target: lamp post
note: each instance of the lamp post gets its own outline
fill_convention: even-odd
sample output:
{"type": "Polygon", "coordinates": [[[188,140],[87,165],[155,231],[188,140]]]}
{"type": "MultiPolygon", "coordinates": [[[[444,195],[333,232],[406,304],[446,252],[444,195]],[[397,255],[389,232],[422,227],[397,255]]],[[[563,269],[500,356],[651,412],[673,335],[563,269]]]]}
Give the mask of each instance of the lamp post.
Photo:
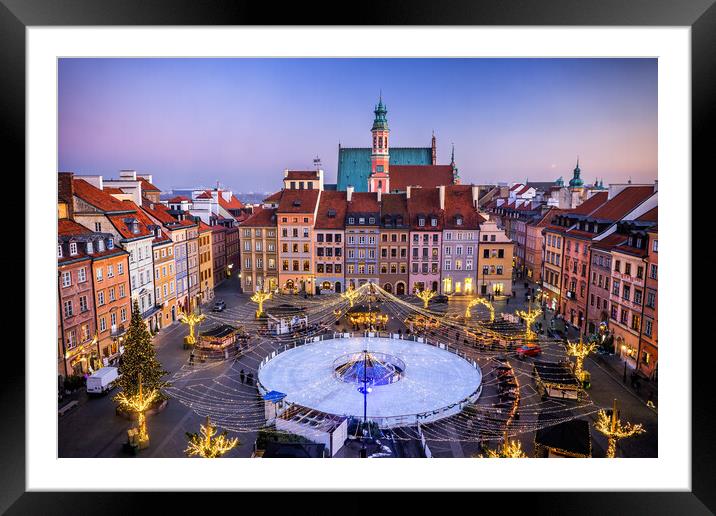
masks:
{"type": "Polygon", "coordinates": [[[368,353],[367,349],[363,351],[364,357],[364,364],[363,384],[358,390],[363,394],[364,400],[364,413],[362,433],[362,446],[360,452],[360,458],[367,458],[366,440],[367,416],[367,395],[370,391],[367,385],[367,363],[368,353]]]}

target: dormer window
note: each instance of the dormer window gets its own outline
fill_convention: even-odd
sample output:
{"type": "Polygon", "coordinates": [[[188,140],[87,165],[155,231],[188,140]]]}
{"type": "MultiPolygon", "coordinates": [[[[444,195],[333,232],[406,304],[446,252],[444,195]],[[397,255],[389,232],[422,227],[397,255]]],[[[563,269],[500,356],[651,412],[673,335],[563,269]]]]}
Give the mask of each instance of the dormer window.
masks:
{"type": "Polygon", "coordinates": [[[375,225],[375,219],[374,217],[370,217],[369,220],[369,224],[373,225],[374,223],[375,225]]]}
{"type": "Polygon", "coordinates": [[[418,220],[418,224],[420,227],[424,227],[425,225],[425,218],[421,217],[420,216],[418,220]]]}
{"type": "Polygon", "coordinates": [[[636,247],[640,249],[642,248],[642,240],[641,238],[637,238],[636,247]]]}
{"type": "Polygon", "coordinates": [[[463,222],[463,220],[462,216],[458,215],[456,218],[456,225],[461,226],[463,222]]]}
{"type": "Polygon", "coordinates": [[[57,257],[60,258],[64,257],[63,256],[62,245],[60,244],[58,244],[58,253],[57,257]]]}
{"type": "Polygon", "coordinates": [[[70,256],[73,256],[77,255],[77,244],[73,242],[69,245],[70,256]]]}
{"type": "Polygon", "coordinates": [[[365,218],[363,217],[359,217],[359,224],[365,224],[365,218]]]}
{"type": "Polygon", "coordinates": [[[109,249],[113,249],[114,247],[113,238],[109,238],[107,248],[109,249]]]}
{"type": "Polygon", "coordinates": [[[432,219],[431,217],[431,226],[433,227],[437,226],[437,219],[433,217],[432,219]]]}
{"type": "Polygon", "coordinates": [[[336,216],[336,210],[331,208],[331,209],[328,210],[327,216],[330,218],[335,218],[336,216]]]}
{"type": "Polygon", "coordinates": [[[87,252],[86,250],[87,254],[91,254],[94,252],[93,247],[93,246],[92,242],[87,242],[87,248],[86,246],[87,252]]]}

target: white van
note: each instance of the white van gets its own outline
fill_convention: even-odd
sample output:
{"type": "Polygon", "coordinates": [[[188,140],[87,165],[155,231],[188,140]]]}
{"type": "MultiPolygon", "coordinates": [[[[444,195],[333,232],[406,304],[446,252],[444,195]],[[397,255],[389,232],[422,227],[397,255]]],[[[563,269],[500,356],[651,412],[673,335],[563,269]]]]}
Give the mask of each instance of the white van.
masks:
{"type": "Polygon", "coordinates": [[[87,394],[100,394],[111,390],[114,386],[119,376],[117,367],[103,367],[95,372],[87,378],[86,385],[87,394]]]}

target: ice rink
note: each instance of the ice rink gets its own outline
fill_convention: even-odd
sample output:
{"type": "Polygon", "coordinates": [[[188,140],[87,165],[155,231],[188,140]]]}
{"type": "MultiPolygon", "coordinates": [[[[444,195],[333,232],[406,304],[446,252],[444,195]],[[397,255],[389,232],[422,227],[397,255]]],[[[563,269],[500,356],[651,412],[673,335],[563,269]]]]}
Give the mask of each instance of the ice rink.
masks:
{"type": "Polygon", "coordinates": [[[406,366],[404,376],[394,384],[374,386],[368,397],[367,410],[368,418],[376,421],[382,426],[395,426],[401,423],[414,424],[416,414],[423,414],[420,420],[425,422],[447,416],[460,410],[459,403],[469,397],[475,398],[482,379],[481,370],[457,355],[432,345],[397,339],[355,337],[342,339],[334,339],[303,345],[280,353],[261,368],[258,374],[260,382],[266,390],[273,390],[288,394],[285,400],[331,414],[363,417],[363,396],[356,390],[359,386],[341,381],[333,375],[332,363],[340,356],[365,350],[387,353],[398,357],[404,361],[406,366]]]}

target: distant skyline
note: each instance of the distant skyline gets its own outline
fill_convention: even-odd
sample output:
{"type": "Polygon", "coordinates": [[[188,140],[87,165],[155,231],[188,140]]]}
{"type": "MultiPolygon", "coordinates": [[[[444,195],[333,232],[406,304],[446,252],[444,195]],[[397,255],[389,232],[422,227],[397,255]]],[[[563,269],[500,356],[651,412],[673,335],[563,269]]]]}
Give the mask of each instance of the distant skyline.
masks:
{"type": "Polygon", "coordinates": [[[434,130],[440,164],[449,164],[452,143],[463,183],[569,180],[578,155],[585,184],[601,178],[606,183],[652,183],[657,177],[657,59],[277,59],[59,59],[58,96],[59,157],[57,170],[117,177],[119,169],[133,169],[154,175],[154,182],[161,190],[221,184],[238,192],[279,190],[284,169],[313,169],[313,159],[320,156],[327,183],[335,183],[339,143],[347,147],[369,147],[373,110],[380,92],[387,107],[392,147],[428,147],[434,130]]]}

